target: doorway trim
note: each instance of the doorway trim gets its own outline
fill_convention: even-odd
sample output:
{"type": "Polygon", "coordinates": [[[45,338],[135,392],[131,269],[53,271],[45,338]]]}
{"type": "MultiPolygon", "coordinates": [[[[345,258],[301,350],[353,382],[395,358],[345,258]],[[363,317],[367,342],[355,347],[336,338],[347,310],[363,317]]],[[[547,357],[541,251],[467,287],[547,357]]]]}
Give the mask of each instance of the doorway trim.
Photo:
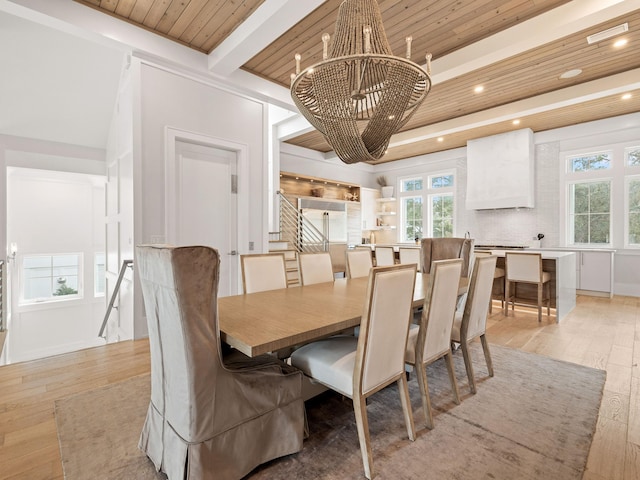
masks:
{"type": "MultiPolygon", "coordinates": [[[[230,151],[235,153],[237,161],[238,191],[237,195],[237,216],[236,220],[238,249],[239,253],[243,253],[248,249],[249,241],[249,149],[248,145],[194,132],[187,131],[167,126],[165,130],[165,228],[164,235],[167,243],[176,242],[176,204],[175,200],[177,193],[174,178],[177,166],[176,159],[177,142],[190,143],[230,151]]],[[[238,276],[239,290],[241,292],[241,285],[240,276],[238,276]]]]}

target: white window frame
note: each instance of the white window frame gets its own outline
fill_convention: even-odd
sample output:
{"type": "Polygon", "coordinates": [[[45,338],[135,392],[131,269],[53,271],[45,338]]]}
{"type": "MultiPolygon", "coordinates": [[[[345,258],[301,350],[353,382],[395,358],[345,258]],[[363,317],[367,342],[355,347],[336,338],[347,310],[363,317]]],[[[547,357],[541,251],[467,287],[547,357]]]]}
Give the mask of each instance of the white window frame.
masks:
{"type": "Polygon", "coordinates": [[[102,274],[105,275],[106,273],[106,252],[101,251],[99,252],[94,252],[93,259],[93,269],[94,291],[94,297],[97,298],[104,297],[106,294],[106,278],[103,278],[104,291],[98,291],[98,286],[100,283],[98,275],[99,274],[98,263],[98,256],[101,255],[103,256],[103,262],[104,268],[102,274]]]}
{"type": "Polygon", "coordinates": [[[568,202],[567,207],[567,239],[568,245],[576,247],[591,247],[595,248],[600,247],[608,247],[612,245],[613,229],[613,179],[610,177],[599,177],[601,178],[581,179],[568,181],[566,184],[566,193],[568,202]],[[575,214],[575,213],[572,207],[573,199],[571,192],[573,186],[578,184],[601,183],[605,182],[609,183],[609,227],[608,242],[604,243],[578,243],[574,242],[575,236],[574,228],[575,224],[572,220],[575,214]]]}
{"type": "Polygon", "coordinates": [[[456,212],[457,202],[456,195],[457,173],[455,168],[404,176],[398,178],[398,194],[400,202],[399,232],[398,239],[400,243],[414,243],[414,239],[405,239],[406,224],[404,202],[404,198],[411,197],[421,196],[423,207],[423,237],[433,237],[433,209],[432,200],[433,196],[444,195],[449,194],[453,196],[453,201],[452,236],[456,237],[456,212]],[[453,176],[453,186],[432,188],[433,179],[441,176],[453,176]],[[402,188],[404,182],[416,179],[422,179],[422,190],[403,191],[402,188]]]}

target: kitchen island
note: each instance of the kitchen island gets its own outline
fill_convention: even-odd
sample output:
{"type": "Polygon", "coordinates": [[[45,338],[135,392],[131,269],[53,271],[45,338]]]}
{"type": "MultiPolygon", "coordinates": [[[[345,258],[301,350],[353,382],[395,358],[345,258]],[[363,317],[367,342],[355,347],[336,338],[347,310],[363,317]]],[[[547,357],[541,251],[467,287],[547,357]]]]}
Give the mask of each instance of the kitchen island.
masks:
{"type": "MultiPolygon", "coordinates": [[[[563,251],[534,251],[530,253],[542,253],[543,270],[551,274],[550,286],[551,294],[551,307],[556,309],[556,322],[560,322],[576,305],[576,256],[575,252],[563,251]]],[[[518,296],[536,301],[537,296],[537,291],[535,286],[520,285],[518,296]]],[[[498,257],[497,266],[504,268],[505,250],[490,250],[491,254],[498,257]]]]}

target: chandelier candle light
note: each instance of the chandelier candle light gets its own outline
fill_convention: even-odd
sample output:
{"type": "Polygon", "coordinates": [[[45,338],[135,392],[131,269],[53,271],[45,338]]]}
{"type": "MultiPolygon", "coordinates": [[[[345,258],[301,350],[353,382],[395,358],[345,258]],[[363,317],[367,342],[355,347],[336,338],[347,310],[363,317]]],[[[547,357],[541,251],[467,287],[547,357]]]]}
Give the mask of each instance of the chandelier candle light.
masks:
{"type": "Polygon", "coordinates": [[[300,67],[301,55],[295,54],[296,73],[291,75],[291,94],[298,109],[313,126],[322,133],[339,158],[345,163],[372,162],[380,159],[386,152],[391,136],[402,128],[425,98],[431,87],[430,68],[431,54],[426,55],[427,65],[426,70],[411,60],[411,37],[406,38],[406,59],[392,55],[384,30],[377,0],[344,0],[339,9],[333,41],[329,50],[330,36],[326,33],[322,35],[323,49],[323,60],[301,71],[300,67]]]}

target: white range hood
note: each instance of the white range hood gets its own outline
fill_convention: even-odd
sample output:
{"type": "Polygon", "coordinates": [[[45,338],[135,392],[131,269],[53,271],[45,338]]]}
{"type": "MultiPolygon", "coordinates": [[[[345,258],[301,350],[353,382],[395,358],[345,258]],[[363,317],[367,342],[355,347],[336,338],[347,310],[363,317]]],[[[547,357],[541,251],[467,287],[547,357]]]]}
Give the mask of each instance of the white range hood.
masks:
{"type": "Polygon", "coordinates": [[[469,141],[467,141],[467,180],[466,209],[475,209],[530,208],[534,207],[534,148],[533,133],[531,129],[523,129],[515,131],[469,141]]]}

